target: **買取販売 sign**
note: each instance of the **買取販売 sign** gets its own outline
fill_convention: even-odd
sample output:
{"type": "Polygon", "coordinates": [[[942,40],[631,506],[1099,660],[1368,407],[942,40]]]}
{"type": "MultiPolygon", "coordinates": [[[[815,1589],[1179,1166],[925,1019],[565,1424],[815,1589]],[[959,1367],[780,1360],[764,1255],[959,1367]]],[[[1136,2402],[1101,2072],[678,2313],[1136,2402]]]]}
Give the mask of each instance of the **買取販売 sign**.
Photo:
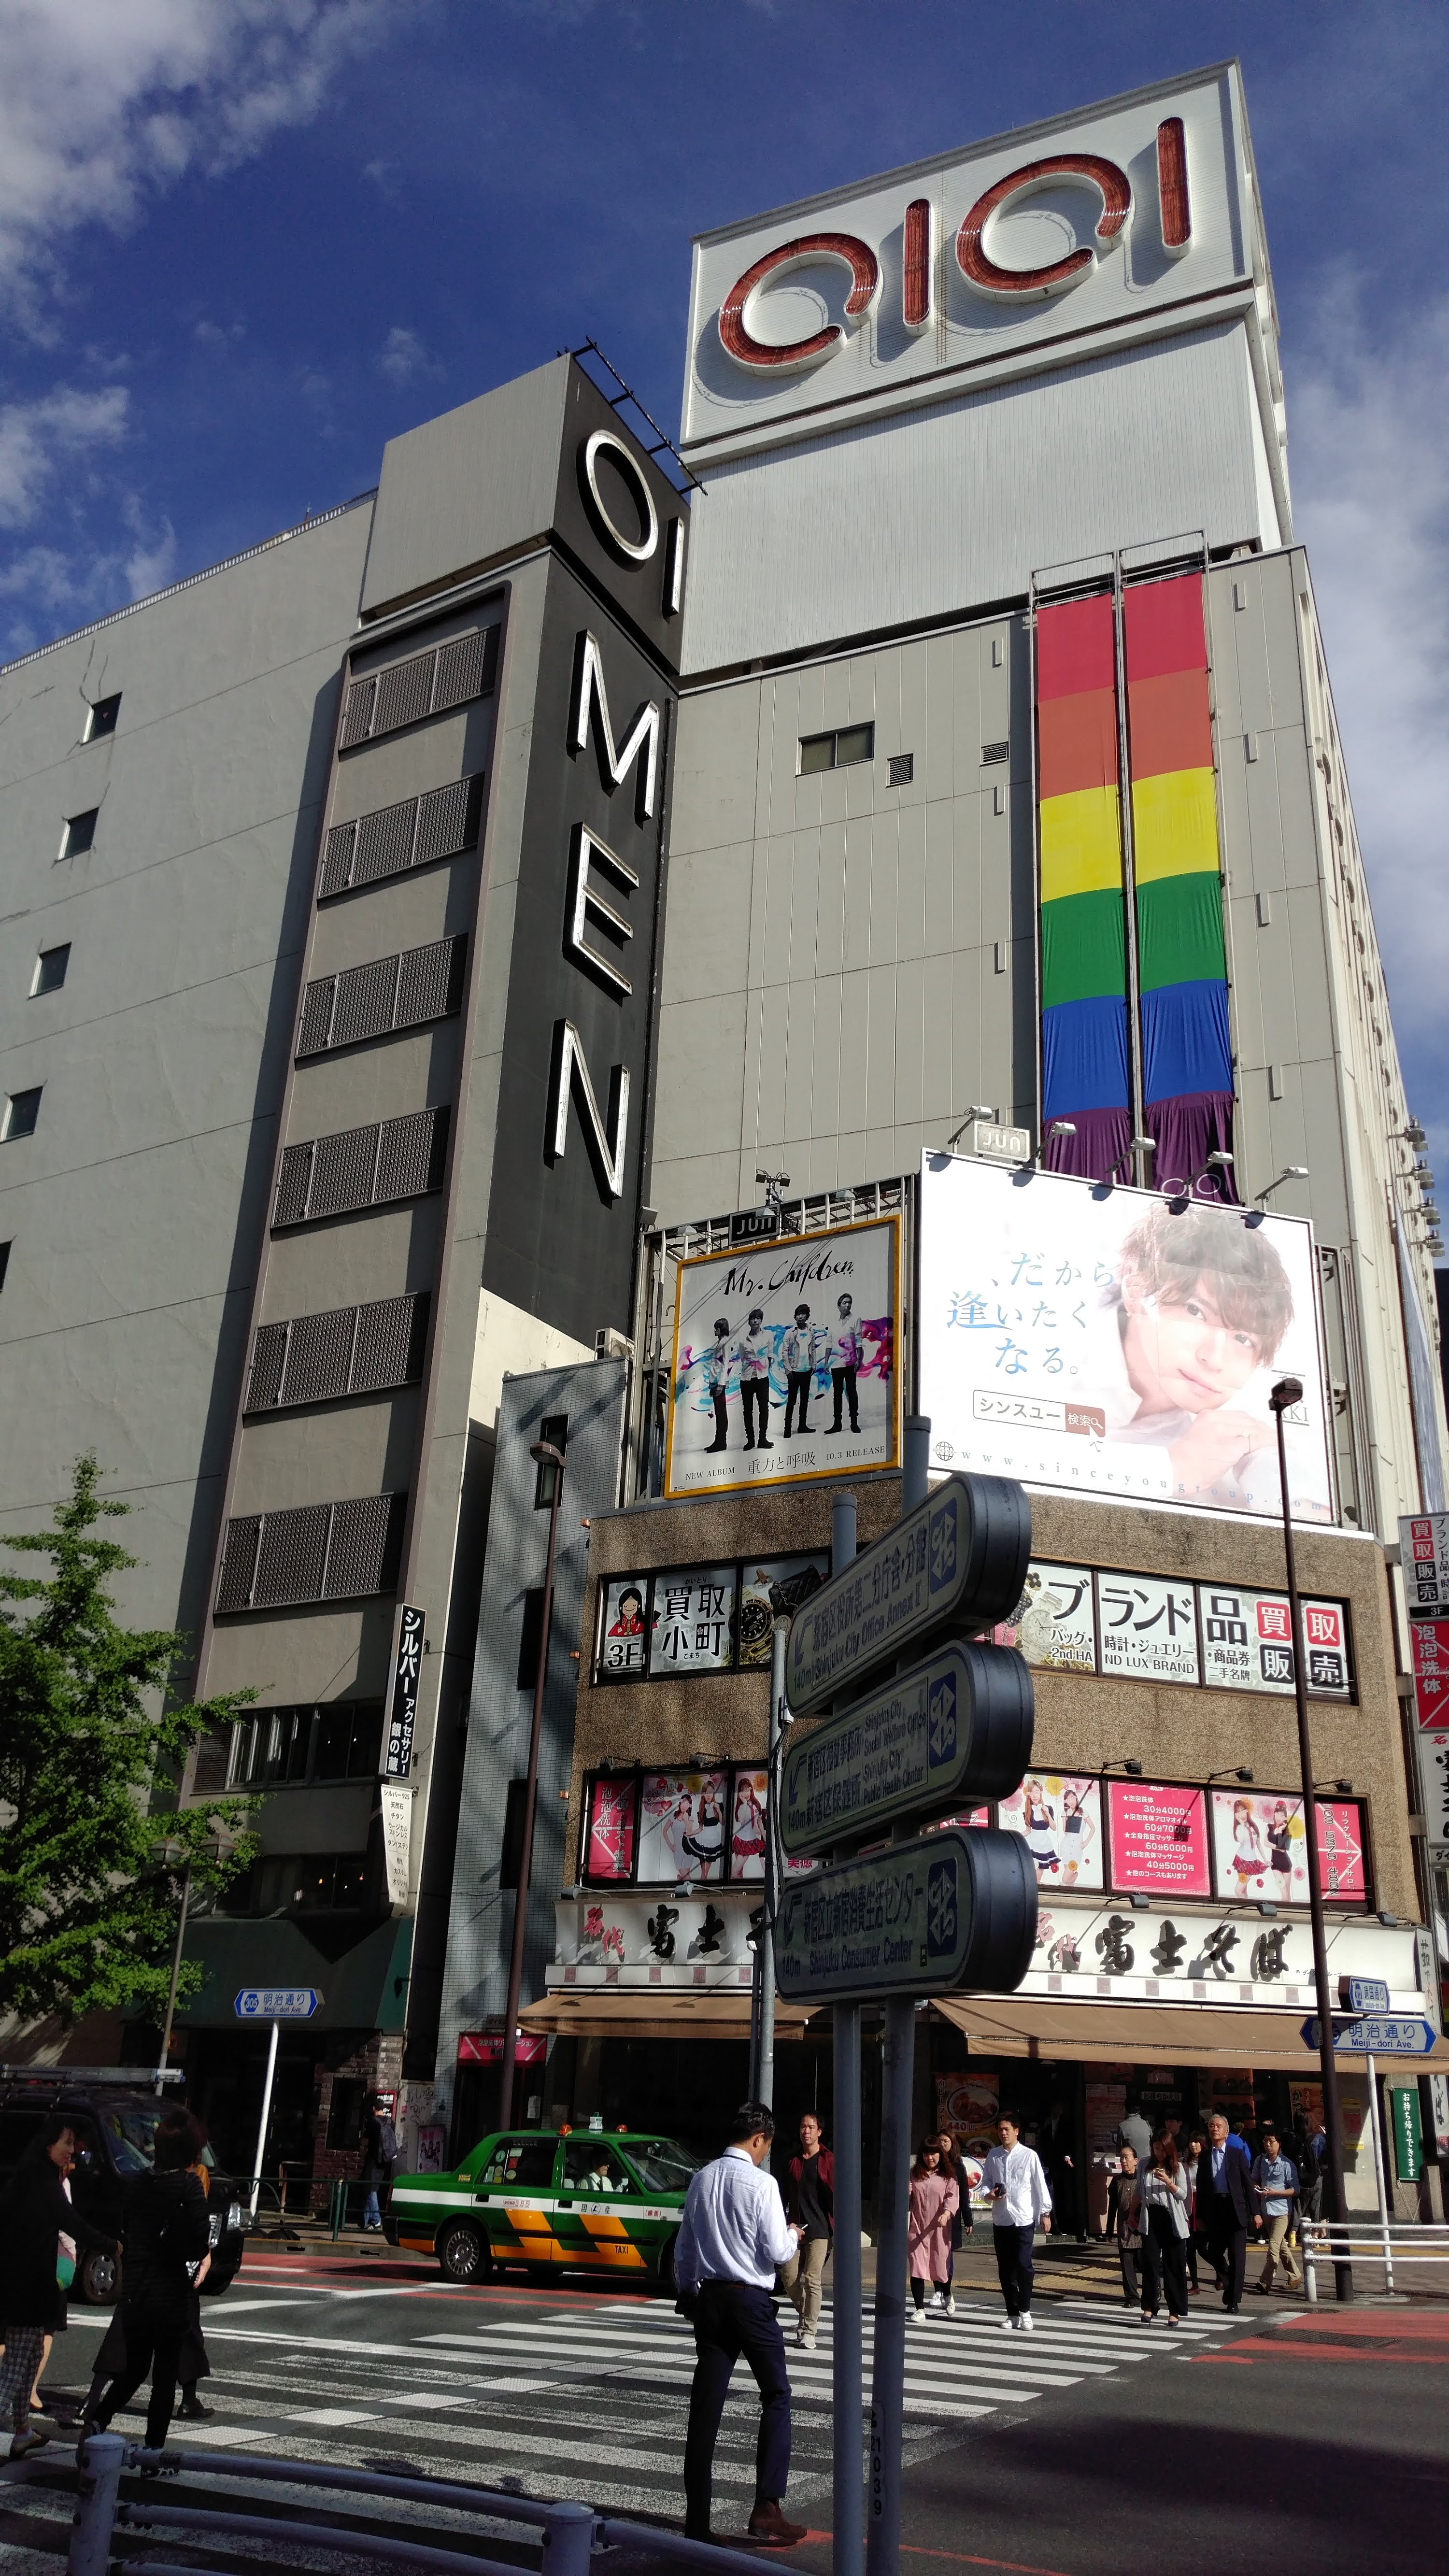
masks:
{"type": "Polygon", "coordinates": [[[1012,1992],[1026,1972],[1035,1944],[1037,1901],[1034,1865],[1021,1837],[1009,1833],[947,1829],[815,1872],[787,1886],[779,1902],[775,1926],[775,1973],[781,2001],[845,2001],[946,1992],[963,1985],[1012,1992]]]}
{"type": "Polygon", "coordinates": [[[964,1796],[989,1798],[1015,1789],[1031,1756],[1034,1705],[1031,1676],[1021,1655],[997,1645],[952,1640],[905,1674],[883,1686],[790,1745],[784,1768],[779,1830],[785,1852],[797,1857],[859,1836],[886,1820],[947,1810],[964,1796]]]}
{"type": "Polygon", "coordinates": [[[875,1668],[954,1623],[979,1629],[995,1624],[1017,1604],[1030,1559],[1030,1511],[1019,1484],[1003,1477],[954,1475],[810,1598],[792,1620],[787,1650],[786,1696],[795,1714],[806,1714],[864,1684],[875,1668]]]}

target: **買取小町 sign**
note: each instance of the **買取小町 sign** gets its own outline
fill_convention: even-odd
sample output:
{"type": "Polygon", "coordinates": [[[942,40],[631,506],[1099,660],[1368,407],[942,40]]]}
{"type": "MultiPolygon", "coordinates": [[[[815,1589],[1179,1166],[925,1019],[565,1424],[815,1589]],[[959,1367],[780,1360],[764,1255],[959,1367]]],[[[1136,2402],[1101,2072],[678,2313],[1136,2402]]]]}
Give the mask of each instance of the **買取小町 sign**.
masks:
{"type": "Polygon", "coordinates": [[[947,1829],[817,1871],[787,1887],[778,1904],[773,1957],[782,2002],[874,2000],[893,1995],[930,1995],[966,1985],[1009,1993],[1019,1984],[1032,1958],[1036,1935],[1037,1895],[1034,1865],[1021,1837],[990,1830],[947,1829]]]}
{"type": "Polygon", "coordinates": [[[238,2018],[271,2021],[309,2019],[322,2006],[324,1998],[318,1990],[307,1988],[254,1988],[241,1990],[235,1995],[234,2010],[238,2018]]]}
{"type": "Polygon", "coordinates": [[[786,1698],[795,1714],[807,1714],[846,1692],[859,1689],[874,1669],[956,1620],[980,1630],[1006,1617],[1019,1601],[1030,1558],[1030,1511],[1019,1484],[1007,1477],[954,1475],[809,1599],[792,1621],[787,1650],[786,1698]]]}
{"type": "Polygon", "coordinates": [[[889,1819],[947,1809],[966,1797],[990,1798],[1017,1786],[1031,1754],[1034,1704],[1030,1673],[1019,1653],[997,1645],[952,1640],[918,1665],[791,1744],[784,1767],[779,1825],[783,1847],[791,1856],[807,1854],[859,1836],[889,1819]]]}

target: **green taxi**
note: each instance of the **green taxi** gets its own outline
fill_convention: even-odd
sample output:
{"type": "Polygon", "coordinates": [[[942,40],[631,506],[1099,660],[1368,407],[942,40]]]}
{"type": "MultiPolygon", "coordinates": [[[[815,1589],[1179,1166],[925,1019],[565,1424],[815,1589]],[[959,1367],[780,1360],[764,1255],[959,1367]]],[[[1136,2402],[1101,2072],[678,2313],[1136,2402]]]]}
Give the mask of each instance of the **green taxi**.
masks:
{"type": "Polygon", "coordinates": [[[672,2281],[673,2249],[686,2192],[700,2161],[679,2141],[652,2132],[564,2130],[558,2134],[533,2130],[491,2134],[475,2146],[457,2170],[441,2174],[402,2174],[394,2180],[386,2226],[389,2239],[401,2247],[435,2256],[447,2280],[474,2282],[512,2263],[528,2270],[565,2266],[672,2281]]]}

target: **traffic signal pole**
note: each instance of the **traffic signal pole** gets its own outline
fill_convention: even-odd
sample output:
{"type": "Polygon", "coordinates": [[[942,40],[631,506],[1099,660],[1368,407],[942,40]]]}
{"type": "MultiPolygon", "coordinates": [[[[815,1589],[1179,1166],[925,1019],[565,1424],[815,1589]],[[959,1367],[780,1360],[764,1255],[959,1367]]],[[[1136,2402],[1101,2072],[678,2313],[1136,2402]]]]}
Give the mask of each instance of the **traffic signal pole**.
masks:
{"type": "MultiPolygon", "coordinates": [[[[870,2495],[867,2549],[868,2576],[895,2576],[899,2562],[908,2250],[910,2146],[914,2064],[915,1999],[910,1995],[889,1997],[884,2006],[884,2030],[880,2164],[877,2194],[877,2250],[870,2451],[870,2495]]],[[[927,1498],[930,1417],[915,1415],[906,1417],[902,1519],[927,1498]]],[[[915,1828],[910,1822],[895,1827],[892,1840],[912,1840],[915,1828]]]]}
{"type": "MultiPolygon", "coordinates": [[[[833,2006],[833,2106],[834,2201],[832,2318],[833,2454],[833,2563],[835,2576],[861,2576],[864,2538],[861,2441],[862,2429],[862,2304],[861,2005],[857,2002],[833,2006]]],[[[839,1575],[853,1563],[857,1552],[857,1504],[853,1492],[834,1496],[832,1519],[832,1575],[839,1575]]]]}

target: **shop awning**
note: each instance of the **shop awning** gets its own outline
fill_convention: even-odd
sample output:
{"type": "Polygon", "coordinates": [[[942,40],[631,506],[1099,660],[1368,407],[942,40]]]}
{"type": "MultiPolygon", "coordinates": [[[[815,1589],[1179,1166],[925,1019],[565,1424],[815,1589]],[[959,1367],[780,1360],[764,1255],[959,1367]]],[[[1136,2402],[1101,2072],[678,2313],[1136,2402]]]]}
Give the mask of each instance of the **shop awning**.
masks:
{"type": "MultiPolygon", "coordinates": [[[[935,2010],[965,2033],[974,2054],[1054,2060],[1173,2066],[1231,2066],[1298,2073],[1310,2079],[1319,2059],[1301,2041],[1301,2014],[1154,2004],[1075,2003],[1051,1999],[942,1996],[935,1999],[935,2010]]],[[[1410,2074],[1449,2063],[1449,2042],[1439,2037],[1430,2055],[1376,2060],[1378,2071],[1410,2074]]],[[[1335,2054],[1340,2068],[1363,2069],[1364,2059],[1341,2050],[1335,2054]]]]}
{"type": "MultiPolygon", "coordinates": [[[[750,2028],[750,1999],[748,1993],[652,1990],[635,1992],[597,1989],[557,1991],[520,2010],[519,2027],[533,2032],[582,2037],[748,2040],[750,2028]]],[[[778,2040],[800,2040],[810,2016],[804,2008],[777,2005],[775,2025],[778,2040]]]]}

